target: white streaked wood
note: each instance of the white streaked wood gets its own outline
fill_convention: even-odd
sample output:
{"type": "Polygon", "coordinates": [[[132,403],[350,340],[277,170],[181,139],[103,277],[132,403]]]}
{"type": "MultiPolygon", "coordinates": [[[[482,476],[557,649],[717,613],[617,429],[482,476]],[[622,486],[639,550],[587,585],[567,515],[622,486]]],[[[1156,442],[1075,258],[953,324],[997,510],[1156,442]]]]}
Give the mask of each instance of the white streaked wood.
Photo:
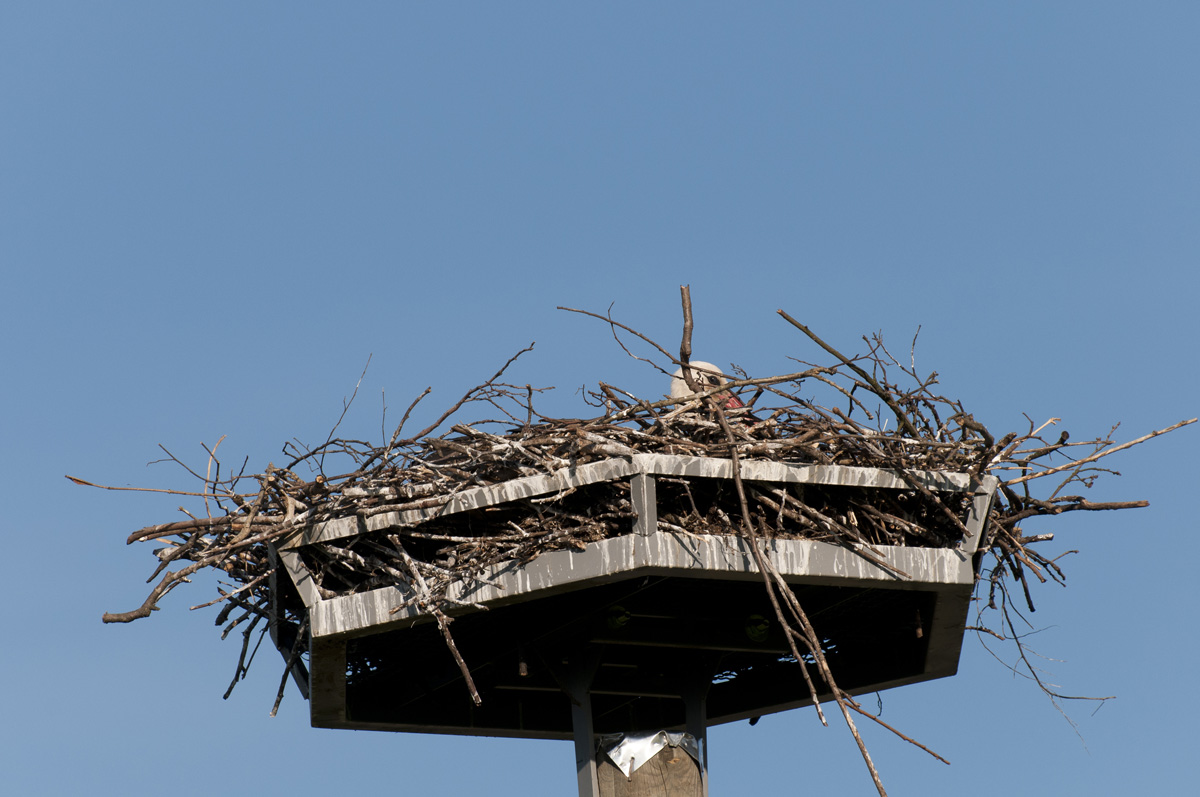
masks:
{"type": "MultiPolygon", "coordinates": [[[[630,534],[591,543],[585,551],[565,550],[549,552],[522,566],[506,562],[483,571],[490,584],[464,580],[450,586],[447,595],[454,600],[498,604],[520,600],[537,593],[539,597],[643,574],[742,580],[761,579],[747,540],[733,535],[681,535],[657,532],[649,535],[630,534]]],[[[843,586],[872,586],[904,589],[949,587],[969,591],[975,581],[970,556],[957,550],[886,546],[876,546],[887,564],[909,575],[908,579],[875,564],[844,547],[811,540],[764,540],[764,549],[784,577],[790,581],[843,586]]],[[[384,630],[387,625],[408,624],[424,615],[414,605],[393,613],[412,593],[406,588],[388,587],[354,595],[321,600],[309,609],[314,637],[384,630]]]]}
{"type": "MultiPolygon", "coordinates": [[[[637,474],[733,479],[733,461],[726,459],[690,457],[659,454],[639,454],[562,469],[551,474],[518,478],[500,484],[464,490],[450,498],[445,504],[426,508],[381,513],[367,518],[347,517],[323,522],[299,529],[278,546],[284,550],[372,531],[396,527],[411,527],[438,517],[618,479],[637,474]]],[[[909,483],[894,470],[831,465],[803,465],[742,459],[738,464],[744,480],[890,489],[910,489],[909,483]]],[[[917,470],[908,470],[905,475],[928,489],[941,492],[994,492],[997,480],[991,476],[978,479],[967,474],[917,470]]]]}

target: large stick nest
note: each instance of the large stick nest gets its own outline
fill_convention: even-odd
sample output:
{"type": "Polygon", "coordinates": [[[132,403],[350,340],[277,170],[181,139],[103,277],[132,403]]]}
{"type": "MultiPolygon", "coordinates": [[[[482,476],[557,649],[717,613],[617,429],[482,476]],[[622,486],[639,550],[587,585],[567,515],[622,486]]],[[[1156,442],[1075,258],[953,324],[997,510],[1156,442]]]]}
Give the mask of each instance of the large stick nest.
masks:
{"type": "MultiPolygon", "coordinates": [[[[1107,471],[1102,458],[1192,422],[1195,418],[1118,445],[1109,435],[1079,442],[1045,432],[1057,419],[996,437],[960,404],[938,393],[936,374],[923,375],[890,353],[880,337],[865,338],[866,352],[848,358],[782,311],[780,315],[830,355],[827,364],[804,363],[797,373],[753,378],[735,369],[715,388],[692,382],[693,394],[682,399],[643,398],[603,382],[586,392],[594,417],[558,420],[538,413],[534,401],[543,389],[502,381],[521,351],[417,434],[404,435],[409,418],[428,390],[413,401],[390,439],[377,444],[334,437],[311,449],[285,445],[286,464],[256,473],[225,474],[213,447],[203,475],[189,467],[202,489],[178,493],[203,496],[206,515],[139,529],[127,541],[157,541],[159,564],[148,581],[162,576],[139,609],[104,615],[104,622],[127,622],[150,615],[164,596],[199,570],[219,570],[227,585],[213,603],[225,602],[216,624],[245,632],[234,684],[244,675],[252,631],[272,615],[292,630],[292,657],[307,647],[305,608],[286,578],[273,579],[271,546],[306,526],[333,519],[439,507],[464,490],[614,457],[652,453],[810,464],[828,464],[996,475],[1002,484],[990,511],[977,563],[981,608],[999,609],[997,628],[977,627],[992,636],[1016,641],[1009,595],[1018,586],[1022,603],[1032,610],[1031,582],[1063,581],[1063,573],[1055,559],[1035,549],[1053,535],[1024,536],[1020,524],[1029,517],[1146,506],[1145,501],[1091,502],[1079,494],[1107,471]],[[467,422],[460,420],[464,407],[486,405],[495,418],[467,422]],[[731,409],[718,399],[734,391],[747,406],[731,409]]],[[[487,513],[430,514],[424,522],[307,546],[302,554],[323,598],[398,585],[438,620],[453,651],[447,616],[460,609],[447,595],[448,585],[479,578],[486,567],[629,533],[633,515],[626,482],[614,482],[580,491],[510,502],[487,513]]],[[[963,539],[962,507],[915,484],[912,491],[790,490],[750,482],[714,485],[662,478],[659,489],[659,528],[693,533],[799,537],[847,545],[869,557],[877,545],[949,547],[963,539]]],[[[609,324],[615,336],[638,337],[659,351],[654,366],[665,375],[690,357],[691,307],[684,289],[684,340],[677,357],[620,322],[580,310],[609,324]]],[[[779,618],[810,641],[806,656],[820,658],[820,636],[806,631],[803,609],[784,607],[779,618]]],[[[822,673],[844,712],[858,706],[822,673]]]]}

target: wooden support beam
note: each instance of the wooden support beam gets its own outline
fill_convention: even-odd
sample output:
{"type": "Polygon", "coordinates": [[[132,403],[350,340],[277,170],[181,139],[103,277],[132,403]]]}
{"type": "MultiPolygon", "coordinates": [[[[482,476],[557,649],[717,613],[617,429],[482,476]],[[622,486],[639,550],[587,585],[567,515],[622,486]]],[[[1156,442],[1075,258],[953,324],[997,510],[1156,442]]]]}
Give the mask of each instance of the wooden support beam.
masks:
{"type": "Polygon", "coordinates": [[[634,533],[645,537],[657,531],[657,510],[656,483],[654,477],[643,473],[638,473],[631,477],[630,481],[631,491],[631,502],[637,517],[634,524],[634,533]]]}
{"type": "Polygon", "coordinates": [[[707,797],[706,780],[698,763],[680,747],[665,746],[653,758],[641,765],[628,777],[606,756],[598,763],[599,797],[707,797]]]}

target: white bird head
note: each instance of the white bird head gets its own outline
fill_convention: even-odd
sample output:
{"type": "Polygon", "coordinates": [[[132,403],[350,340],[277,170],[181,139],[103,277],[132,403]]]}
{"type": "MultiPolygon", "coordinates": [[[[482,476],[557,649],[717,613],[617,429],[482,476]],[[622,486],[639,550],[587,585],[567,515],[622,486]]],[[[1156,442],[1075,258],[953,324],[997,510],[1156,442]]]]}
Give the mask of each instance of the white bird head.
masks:
{"type": "MultiPolygon", "coordinates": [[[[692,360],[690,362],[692,378],[700,389],[706,390],[724,383],[725,379],[719,368],[711,363],[692,360]]],[[[684,377],[683,367],[679,367],[674,373],[672,377],[670,394],[671,398],[683,398],[693,393],[684,377]]]]}
{"type": "MultiPolygon", "coordinates": [[[[727,380],[724,375],[718,367],[709,362],[692,360],[689,364],[693,379],[698,387],[703,391],[726,384],[727,380]]],[[[672,376],[670,395],[673,398],[684,398],[693,394],[683,375],[683,368],[679,367],[672,376]]],[[[726,408],[731,409],[744,406],[742,402],[730,392],[716,395],[724,399],[726,408]]]]}

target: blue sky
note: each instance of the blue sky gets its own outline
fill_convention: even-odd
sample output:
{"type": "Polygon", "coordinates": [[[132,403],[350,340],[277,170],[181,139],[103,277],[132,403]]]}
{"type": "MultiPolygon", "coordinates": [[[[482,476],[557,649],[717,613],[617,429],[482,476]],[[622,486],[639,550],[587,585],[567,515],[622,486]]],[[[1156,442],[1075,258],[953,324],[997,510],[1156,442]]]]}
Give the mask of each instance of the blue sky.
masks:
{"type": "MultiPolygon", "coordinates": [[[[622,354],[601,324],[554,309],[559,305],[605,310],[672,348],[680,339],[679,284],[692,285],[696,356],[768,375],[823,356],[774,312],[781,307],[845,351],[876,330],[904,351],[920,326],[916,361],[998,435],[1058,416],[1074,440],[1103,435],[1118,421],[1125,439],[1195,416],[1200,242],[1200,9],[1189,3],[607,3],[128,3],[7,2],[0,10],[0,334],[3,524],[8,603],[0,680],[7,688],[0,731],[0,769],[12,794],[109,794],[388,790],[399,793],[571,794],[575,785],[570,744],[310,729],[306,703],[290,690],[277,719],[267,718],[282,668],[266,651],[226,702],[238,641],[220,641],[212,610],[187,611],[214,596],[208,579],[174,592],[151,619],[104,627],[99,615],[140,605],[153,562],[149,548],[123,545],[129,531],[182,517],[172,496],[103,492],[70,485],[64,473],[114,485],[189,488],[187,475],[160,460],[159,443],[194,464],[220,436],[225,458],[263,469],[288,439],[323,440],[371,356],[370,369],[341,433],[378,439],[385,400],[392,420],[428,385],[431,416],[534,340],[514,379],[558,387],[543,403],[548,414],[587,415],[576,388],[603,379],[645,396],[666,392],[660,376],[622,354]]],[[[968,637],[958,677],[884,693],[882,717],[952,760],[950,768],[873,728],[864,733],[891,794],[1124,794],[1143,790],[1149,772],[1159,793],[1185,793],[1194,785],[1196,624],[1193,615],[1193,426],[1119,455],[1089,498],[1151,501],[1151,508],[1027,523],[1027,532],[1055,531],[1046,552],[1068,551],[1068,586],[1038,588],[1034,643],[1054,681],[1073,694],[1119,696],[1102,707],[1067,706],[1079,734],[1042,695],[968,637]]],[[[810,709],[711,730],[712,793],[871,793],[871,783],[844,726],[821,727],[810,709]]]]}

